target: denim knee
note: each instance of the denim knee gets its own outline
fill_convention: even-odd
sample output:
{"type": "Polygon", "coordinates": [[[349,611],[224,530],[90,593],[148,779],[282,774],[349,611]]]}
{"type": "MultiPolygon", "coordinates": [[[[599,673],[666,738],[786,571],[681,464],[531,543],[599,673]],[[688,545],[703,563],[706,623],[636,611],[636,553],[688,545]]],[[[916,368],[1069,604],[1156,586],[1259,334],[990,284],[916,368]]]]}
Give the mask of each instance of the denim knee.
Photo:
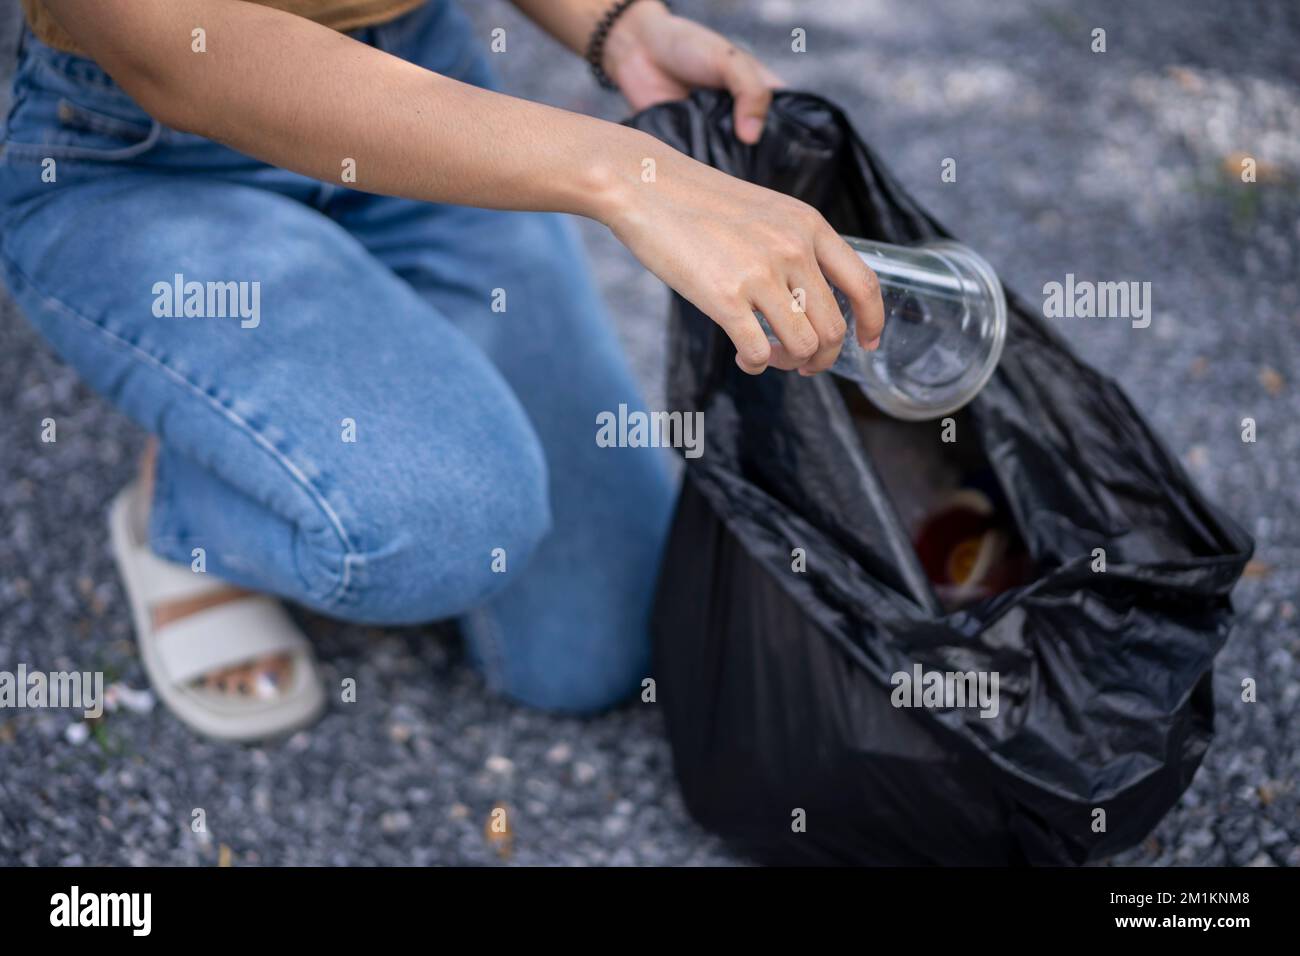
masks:
{"type": "Polygon", "coordinates": [[[483,603],[508,585],[517,572],[526,567],[551,528],[547,475],[539,448],[533,455],[523,452],[506,460],[485,451],[472,469],[460,468],[453,475],[435,468],[423,473],[416,469],[398,471],[349,489],[350,509],[357,518],[356,550],[342,555],[338,565],[338,590],[327,613],[347,620],[374,625],[407,625],[458,616],[483,603]]]}
{"type": "Polygon", "coordinates": [[[599,667],[578,671],[541,683],[506,689],[505,693],[520,703],[550,712],[578,716],[596,715],[627,702],[642,689],[642,682],[650,676],[648,647],[643,654],[639,646],[629,646],[628,653],[599,667]]]}
{"type": "Polygon", "coordinates": [[[480,670],[490,689],[516,702],[545,711],[580,716],[596,714],[626,702],[640,692],[651,671],[651,643],[648,625],[648,598],[641,594],[615,595],[604,614],[575,609],[564,615],[534,613],[531,625],[522,628],[513,609],[504,613],[500,602],[475,609],[459,622],[473,663],[480,670]]]}

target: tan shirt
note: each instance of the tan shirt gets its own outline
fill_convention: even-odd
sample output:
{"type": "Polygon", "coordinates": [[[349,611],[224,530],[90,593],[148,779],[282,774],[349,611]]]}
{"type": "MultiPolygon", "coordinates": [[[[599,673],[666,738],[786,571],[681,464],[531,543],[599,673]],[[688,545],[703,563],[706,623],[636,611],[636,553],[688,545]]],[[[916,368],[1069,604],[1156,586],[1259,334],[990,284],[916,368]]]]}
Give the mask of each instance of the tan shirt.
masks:
{"type": "MultiPolygon", "coordinates": [[[[426,0],[252,0],[257,3],[299,15],[340,31],[350,30],[391,20],[420,6],[426,0]]],[[[33,33],[47,45],[69,52],[82,53],[73,40],[59,25],[40,0],[22,0],[22,4],[33,33]]]]}

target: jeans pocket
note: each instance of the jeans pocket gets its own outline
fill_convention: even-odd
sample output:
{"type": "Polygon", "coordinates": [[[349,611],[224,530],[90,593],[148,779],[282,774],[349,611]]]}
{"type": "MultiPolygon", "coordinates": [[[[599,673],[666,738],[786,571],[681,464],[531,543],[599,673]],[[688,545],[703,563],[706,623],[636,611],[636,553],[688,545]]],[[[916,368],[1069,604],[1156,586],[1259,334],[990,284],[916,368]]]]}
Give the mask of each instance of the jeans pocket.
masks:
{"type": "MultiPolygon", "coordinates": [[[[115,162],[137,158],[157,145],[163,130],[162,124],[138,110],[139,116],[129,119],[59,96],[52,111],[36,109],[36,116],[31,119],[17,114],[11,118],[11,136],[2,146],[5,156],[18,160],[41,161],[45,159],[115,162]],[[33,136],[41,141],[32,143],[33,136]]],[[[35,97],[30,105],[34,105],[45,97],[35,97]]],[[[18,114],[25,112],[20,105],[18,114]]]]}

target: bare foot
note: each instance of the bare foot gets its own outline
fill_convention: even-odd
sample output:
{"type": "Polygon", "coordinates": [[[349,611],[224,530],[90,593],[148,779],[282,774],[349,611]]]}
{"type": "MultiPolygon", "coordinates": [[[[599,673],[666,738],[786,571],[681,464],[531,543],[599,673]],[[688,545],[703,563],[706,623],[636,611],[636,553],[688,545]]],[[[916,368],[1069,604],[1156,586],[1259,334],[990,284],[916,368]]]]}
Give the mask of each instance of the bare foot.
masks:
{"type": "MultiPolygon", "coordinates": [[[[222,693],[267,698],[274,696],[286,685],[292,669],[292,659],[287,655],[276,655],[256,659],[244,665],[211,672],[198,681],[199,685],[222,693]]],[[[246,596],[253,592],[231,586],[204,596],[155,605],[152,611],[153,627],[159,628],[198,612],[246,596]]],[[[158,442],[151,436],[142,457],[140,473],[144,502],[152,502],[152,497],[158,442]]]]}

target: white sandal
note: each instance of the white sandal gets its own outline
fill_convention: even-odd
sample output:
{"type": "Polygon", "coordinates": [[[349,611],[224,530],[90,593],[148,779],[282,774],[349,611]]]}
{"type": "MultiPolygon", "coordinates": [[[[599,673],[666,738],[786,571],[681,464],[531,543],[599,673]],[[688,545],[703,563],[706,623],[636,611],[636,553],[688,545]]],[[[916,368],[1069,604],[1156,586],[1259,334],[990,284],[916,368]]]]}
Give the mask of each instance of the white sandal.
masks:
{"type": "Polygon", "coordinates": [[[159,558],[148,548],[144,516],[147,509],[138,483],[131,483],[114,498],[110,513],[110,533],[114,555],[132,608],[137,639],[147,674],[160,698],[179,719],[201,734],[224,740],[251,741],[273,737],[296,730],[318,718],[325,704],[324,690],[309,643],[278,601],[266,595],[249,595],[211,606],[155,629],[152,609],[159,604],[202,597],[228,588],[222,581],[159,558]],[[287,655],[292,663],[289,681],[268,698],[221,693],[195,684],[205,674],[276,655],[287,655]]]}

